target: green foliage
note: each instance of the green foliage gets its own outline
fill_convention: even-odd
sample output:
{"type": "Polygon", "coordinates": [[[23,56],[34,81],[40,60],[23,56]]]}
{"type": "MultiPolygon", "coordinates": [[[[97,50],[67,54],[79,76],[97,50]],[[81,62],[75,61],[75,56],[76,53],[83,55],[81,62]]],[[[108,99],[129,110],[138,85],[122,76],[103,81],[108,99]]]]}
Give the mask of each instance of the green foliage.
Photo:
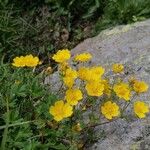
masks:
{"type": "MultiPolygon", "coordinates": [[[[13,6],[5,7],[8,5],[1,7],[0,16],[0,40],[1,38],[0,43],[1,55],[5,53],[6,53],[10,54],[10,49],[11,47],[15,47],[16,43],[16,39],[18,39],[19,38],[18,33],[18,31],[16,31],[16,28],[19,27],[19,23],[16,18],[15,21],[12,16],[16,13],[11,11],[13,6]]],[[[16,52],[15,52],[16,54],[18,53],[16,52]]]]}
{"type": "Polygon", "coordinates": [[[143,20],[150,17],[150,1],[140,0],[109,0],[105,8],[104,9],[104,13],[102,19],[101,18],[97,21],[95,29],[95,32],[99,32],[99,31],[109,27],[111,27],[118,24],[125,24],[134,22],[143,20]]]}
{"type": "MultiPolygon", "coordinates": [[[[95,34],[98,34],[103,29],[119,24],[125,24],[143,20],[150,17],[150,0],[83,0],[85,1],[77,0],[47,0],[43,1],[39,0],[26,0],[22,1],[14,0],[0,0],[0,61],[1,59],[0,70],[0,138],[1,144],[0,149],[4,150],[8,149],[19,150],[17,149],[28,150],[40,150],[38,149],[47,150],[49,149],[54,150],[75,150],[83,142],[79,143],[80,138],[80,134],[72,132],[72,128],[77,122],[67,119],[60,124],[53,121],[52,117],[49,113],[49,106],[55,103],[57,96],[50,93],[50,88],[43,84],[43,73],[38,73],[41,69],[37,70],[27,69],[29,68],[19,69],[14,68],[8,64],[7,63],[11,62],[14,57],[31,53],[41,56],[44,63],[49,61],[49,58],[52,53],[58,49],[65,48],[71,48],[83,39],[92,35],[92,26],[95,34]],[[7,64],[3,64],[3,59],[6,63],[7,64]]],[[[95,141],[100,137],[94,137],[93,131],[88,128],[85,131],[89,132],[88,137],[84,138],[90,143],[95,141]]],[[[82,110],[76,110],[74,114],[77,120],[83,120],[83,116],[81,114],[82,110]]],[[[100,119],[96,116],[90,113],[89,117],[93,123],[100,119]]],[[[85,127],[84,123],[80,122],[83,129],[85,127]]],[[[93,104],[89,98],[89,105],[93,104]]]]}
{"type": "Polygon", "coordinates": [[[100,0],[92,0],[94,1],[87,0],[83,1],[79,0],[60,0],[62,1],[54,0],[45,0],[50,6],[51,4],[51,10],[57,10],[58,15],[65,15],[69,16],[74,19],[75,19],[75,17],[79,18],[80,19],[88,19],[95,16],[95,14],[102,11],[102,6],[103,8],[104,1],[100,0]],[[80,11],[80,16],[79,14],[80,11]]]}
{"type": "Polygon", "coordinates": [[[48,124],[52,119],[48,112],[49,106],[56,101],[56,96],[52,95],[48,90],[46,86],[43,86],[42,81],[43,74],[38,74],[34,73],[32,69],[19,69],[13,68],[7,64],[0,64],[0,84],[1,88],[0,97],[0,130],[1,136],[0,134],[1,148],[2,150],[9,149],[14,149],[32,150],[41,149],[46,150],[51,149],[55,149],[59,150],[66,149],[67,146],[64,146],[60,141],[58,137],[62,137],[65,135],[61,131],[53,130],[48,124]]]}
{"type": "Polygon", "coordinates": [[[49,55],[55,51],[62,48],[66,47],[71,49],[73,47],[79,42],[85,38],[92,36],[92,33],[97,34],[103,29],[119,24],[124,24],[131,23],[137,21],[143,20],[150,17],[150,1],[138,0],[87,0],[83,1],[79,0],[47,0],[43,1],[39,0],[24,1],[12,0],[1,0],[0,3],[0,58],[5,57],[5,61],[7,62],[17,55],[21,55],[31,53],[40,55],[43,59],[43,61],[47,63],[49,55]]]}
{"type": "Polygon", "coordinates": [[[10,1],[0,2],[0,44],[0,59],[5,54],[5,61],[10,61],[14,56],[19,55],[26,54],[31,52],[42,56],[45,55],[44,59],[46,60],[49,56],[51,51],[64,47],[74,45],[72,41],[72,45],[68,40],[64,38],[64,28],[65,30],[65,36],[67,35],[71,40],[75,39],[73,35],[77,35],[77,41],[83,38],[83,35],[78,37],[79,32],[76,31],[81,30],[81,27],[77,27],[80,22],[84,22],[82,20],[92,19],[101,12],[103,4],[100,0],[91,1],[87,0],[83,2],[79,1],[81,0],[76,1],[72,0],[64,1],[56,1],[58,0],[47,1],[46,3],[39,1],[27,1],[21,2],[16,0],[10,1]],[[78,15],[80,11],[80,15],[78,15]]]}
{"type": "MultiPolygon", "coordinates": [[[[49,107],[53,105],[58,99],[56,95],[51,94],[50,91],[49,86],[43,85],[43,79],[46,75],[43,71],[38,74],[35,69],[27,68],[16,68],[8,64],[4,64],[1,61],[0,70],[0,86],[2,87],[0,93],[0,142],[1,140],[0,149],[3,150],[12,149],[16,150],[20,149],[25,150],[36,150],[40,149],[47,150],[77,150],[78,145],[80,140],[80,134],[77,132],[73,132],[73,126],[77,123],[71,119],[67,119],[59,123],[55,122],[49,112],[49,107]]],[[[81,118],[81,116],[77,116],[77,118],[81,118]]],[[[83,128],[85,124],[81,124],[83,128]]]]}
{"type": "Polygon", "coordinates": [[[42,54],[44,53],[47,57],[47,51],[48,53],[51,49],[51,40],[49,40],[51,31],[50,33],[51,27],[49,27],[54,25],[50,23],[50,26],[48,26],[49,22],[45,24],[45,20],[48,20],[49,16],[42,16],[42,20],[39,20],[38,15],[36,19],[35,17],[40,10],[39,10],[38,6],[36,6],[31,10],[27,11],[23,8],[26,7],[25,2],[21,5],[19,1],[10,1],[6,3],[1,2],[0,5],[0,53],[0,57],[1,59],[4,55],[5,57],[5,61],[10,61],[11,59],[17,55],[21,55],[30,53],[32,51],[33,54],[42,54]],[[45,33],[44,28],[46,31],[46,26],[49,31],[48,35],[45,33]]]}

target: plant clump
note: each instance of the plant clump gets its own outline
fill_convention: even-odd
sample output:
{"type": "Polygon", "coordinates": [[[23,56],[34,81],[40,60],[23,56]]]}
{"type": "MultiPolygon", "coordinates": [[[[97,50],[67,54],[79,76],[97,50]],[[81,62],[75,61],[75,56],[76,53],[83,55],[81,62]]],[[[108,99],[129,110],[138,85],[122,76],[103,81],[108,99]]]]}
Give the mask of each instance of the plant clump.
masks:
{"type": "MultiPolygon", "coordinates": [[[[126,70],[125,65],[118,63],[113,64],[112,67],[105,67],[98,64],[94,65],[91,64],[92,54],[85,52],[72,57],[71,56],[71,52],[67,49],[61,49],[52,58],[58,65],[58,69],[61,85],[58,91],[53,92],[49,89],[54,85],[46,85],[41,83],[45,77],[51,75],[54,69],[50,66],[46,68],[39,74],[35,71],[38,66],[41,62],[37,56],[29,55],[17,57],[14,58],[10,70],[0,68],[4,74],[1,74],[1,86],[4,85],[3,93],[2,97],[6,104],[1,106],[6,113],[4,116],[4,123],[6,119],[6,125],[0,126],[0,128],[5,130],[3,135],[2,144],[2,148],[11,146],[13,144],[8,141],[6,137],[12,138],[12,141],[15,142],[15,140],[10,133],[5,132],[11,127],[15,134],[21,134],[23,128],[16,128],[19,130],[15,130],[16,123],[11,123],[9,114],[11,113],[18,114],[18,120],[21,118],[24,120],[22,124],[19,120],[16,126],[24,126],[27,122],[28,133],[27,137],[29,140],[31,135],[35,144],[35,149],[40,149],[47,146],[51,149],[83,149],[94,142],[97,139],[101,138],[94,133],[94,128],[98,126],[104,125],[120,118],[136,117],[140,119],[144,119],[150,111],[149,105],[142,99],[139,96],[148,91],[148,84],[144,81],[137,79],[132,75],[127,79],[125,74],[126,70]],[[11,77],[11,70],[14,69],[15,71],[11,77]],[[10,87],[9,91],[7,86],[8,82],[10,87]],[[131,111],[126,110],[131,106],[131,111]],[[107,72],[112,72],[109,76],[107,72]],[[128,116],[129,112],[133,115],[128,116]]],[[[21,145],[16,148],[21,149],[21,145]]],[[[26,128],[23,129],[26,133],[26,128]]]]}

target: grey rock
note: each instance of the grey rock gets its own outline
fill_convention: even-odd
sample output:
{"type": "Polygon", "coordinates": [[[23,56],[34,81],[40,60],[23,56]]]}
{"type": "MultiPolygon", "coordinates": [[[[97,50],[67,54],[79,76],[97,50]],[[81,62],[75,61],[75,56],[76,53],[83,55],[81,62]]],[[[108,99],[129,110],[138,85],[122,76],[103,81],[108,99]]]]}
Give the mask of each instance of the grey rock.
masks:
{"type": "Polygon", "coordinates": [[[50,89],[52,92],[56,93],[60,90],[62,83],[60,79],[59,74],[60,73],[56,72],[52,74],[51,75],[46,77],[44,81],[45,86],[46,85],[49,85],[50,89]]]}
{"type": "MultiPolygon", "coordinates": [[[[139,79],[146,81],[150,86],[150,19],[145,21],[136,23],[131,25],[119,26],[112,29],[105,30],[95,37],[87,39],[73,49],[72,50],[72,54],[73,56],[80,53],[84,52],[88,52],[92,54],[93,58],[90,65],[101,65],[106,68],[106,72],[108,72],[107,76],[113,76],[110,70],[112,63],[120,63],[124,64],[126,71],[126,79],[130,76],[135,75],[139,79]]],[[[96,128],[95,134],[99,134],[103,129],[105,132],[105,138],[100,138],[94,145],[86,149],[93,150],[150,150],[150,114],[147,118],[140,120],[134,116],[131,108],[128,113],[132,115],[129,121],[123,119],[119,119],[115,122],[101,126],[96,128]]],[[[140,99],[150,104],[150,90],[145,94],[141,95],[140,99]]],[[[55,85],[56,90],[60,86],[56,76],[53,78],[55,85]]]]}
{"type": "MultiPolygon", "coordinates": [[[[86,40],[82,43],[77,46],[72,50],[72,54],[75,55],[84,52],[90,52],[93,56],[91,64],[94,65],[99,64],[105,67],[107,72],[109,72],[108,75],[111,75],[110,70],[111,64],[116,63],[121,63],[125,65],[127,72],[126,79],[131,75],[135,75],[139,79],[145,80],[150,86],[150,19],[145,21],[136,23],[131,25],[121,26],[116,27],[110,30],[110,29],[104,31],[97,36],[86,40]]],[[[127,122],[126,120],[120,119],[115,122],[99,127],[97,127],[95,134],[100,133],[103,129],[105,132],[105,138],[100,138],[100,140],[94,144],[94,145],[86,149],[93,150],[150,150],[150,116],[144,119],[140,120],[135,118],[132,113],[131,120],[127,122]]],[[[150,104],[150,88],[148,93],[141,95],[140,99],[150,104]]],[[[131,109],[128,112],[133,113],[131,109]]]]}

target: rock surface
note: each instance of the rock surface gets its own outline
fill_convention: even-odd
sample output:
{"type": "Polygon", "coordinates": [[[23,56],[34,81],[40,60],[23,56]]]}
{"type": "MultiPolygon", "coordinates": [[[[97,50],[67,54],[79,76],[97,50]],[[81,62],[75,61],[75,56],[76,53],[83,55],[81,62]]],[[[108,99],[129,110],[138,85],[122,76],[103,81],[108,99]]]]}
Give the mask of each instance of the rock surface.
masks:
{"type": "MultiPolygon", "coordinates": [[[[137,23],[130,25],[123,26],[119,26],[110,30],[106,30],[101,33],[97,36],[86,40],[82,43],[75,47],[72,51],[73,55],[83,52],[89,52],[93,55],[92,64],[100,64],[106,68],[109,69],[112,63],[121,63],[125,65],[128,70],[128,76],[134,74],[140,79],[145,80],[150,86],[150,20],[145,21],[137,23]]],[[[150,150],[150,115],[146,119],[140,120],[136,119],[132,119],[128,122],[124,120],[120,119],[116,121],[98,128],[96,133],[104,129],[105,131],[106,137],[101,139],[90,148],[89,150],[144,150],[150,150]]],[[[150,88],[147,94],[141,96],[141,99],[145,101],[150,104],[150,88]]]]}
{"type": "MultiPolygon", "coordinates": [[[[112,63],[120,63],[124,64],[127,70],[128,70],[127,75],[128,76],[135,74],[138,78],[146,81],[150,86],[150,20],[145,21],[136,23],[131,25],[121,26],[116,27],[110,30],[105,30],[95,37],[86,40],[82,43],[75,47],[72,51],[73,55],[84,52],[89,52],[93,55],[92,64],[99,64],[105,67],[108,71],[112,63]]],[[[134,117],[128,122],[120,118],[118,121],[96,128],[98,134],[104,128],[106,137],[99,140],[99,141],[89,148],[89,150],[146,150],[150,150],[150,115],[145,119],[140,120],[134,117]]],[[[147,94],[142,94],[141,99],[150,104],[150,88],[147,94]]]]}

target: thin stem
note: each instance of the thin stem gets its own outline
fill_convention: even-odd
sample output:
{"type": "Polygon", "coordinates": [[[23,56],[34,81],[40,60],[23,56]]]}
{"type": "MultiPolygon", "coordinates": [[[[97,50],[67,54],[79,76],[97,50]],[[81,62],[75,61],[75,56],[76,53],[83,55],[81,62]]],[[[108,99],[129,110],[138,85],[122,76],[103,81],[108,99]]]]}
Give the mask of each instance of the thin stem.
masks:
{"type": "Polygon", "coordinates": [[[131,103],[131,101],[126,105],[125,105],[122,111],[122,115],[131,103]]]}
{"type": "MultiPolygon", "coordinates": [[[[113,122],[119,119],[120,118],[116,118],[116,119],[109,121],[97,124],[85,127],[84,129],[89,128],[91,128],[102,125],[107,124],[111,122],[113,122]]],[[[131,103],[133,99],[138,95],[135,93],[129,103],[126,105],[125,106],[123,109],[122,113],[124,113],[124,112],[128,107],[131,103]]]]}
{"type": "Polygon", "coordinates": [[[62,89],[64,84],[62,82],[61,85],[59,89],[56,94],[57,96],[61,90],[62,89]]]}
{"type": "Polygon", "coordinates": [[[34,67],[32,71],[33,75],[34,74],[36,67],[34,67]]]}
{"type": "Polygon", "coordinates": [[[135,93],[130,101],[127,105],[125,105],[122,111],[122,115],[128,107],[136,96],[137,96],[137,93],[135,93]]]}
{"type": "Polygon", "coordinates": [[[8,128],[11,127],[22,125],[31,123],[35,121],[35,120],[32,121],[21,122],[19,123],[9,124],[8,126],[6,125],[0,126],[0,130],[5,129],[7,126],[8,128]]]}
{"type": "Polygon", "coordinates": [[[89,126],[85,127],[83,130],[83,131],[88,128],[92,128],[102,125],[110,123],[115,121],[119,119],[120,118],[117,118],[113,120],[100,123],[89,126]]]}

